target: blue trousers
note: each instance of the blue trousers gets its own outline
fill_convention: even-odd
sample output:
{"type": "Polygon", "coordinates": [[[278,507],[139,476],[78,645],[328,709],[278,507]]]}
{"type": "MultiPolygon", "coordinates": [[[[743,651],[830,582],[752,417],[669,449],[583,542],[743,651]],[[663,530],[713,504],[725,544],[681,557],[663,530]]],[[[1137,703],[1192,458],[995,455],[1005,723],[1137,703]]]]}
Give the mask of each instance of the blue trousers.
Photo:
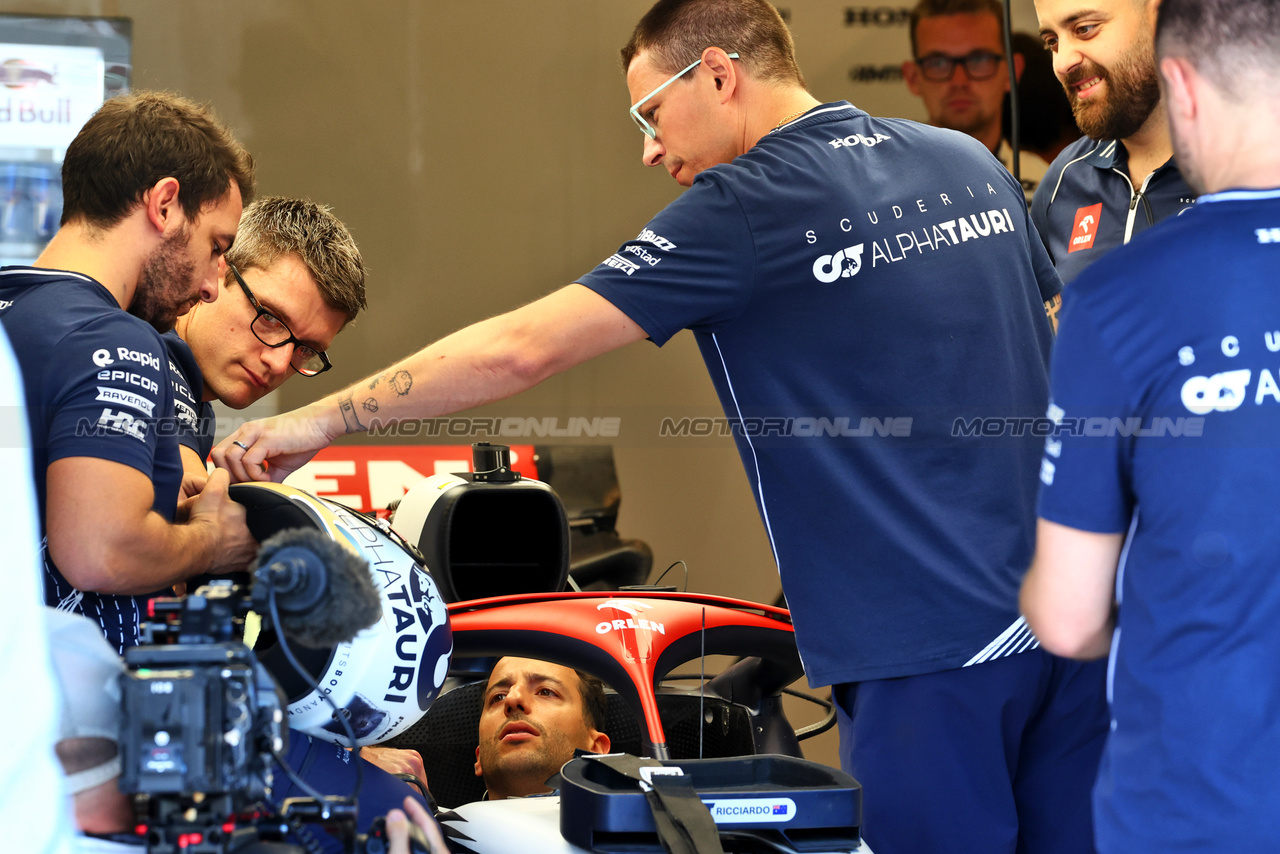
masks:
{"type": "Polygon", "coordinates": [[[839,728],[841,766],[863,785],[864,837],[875,854],[957,854],[1087,854],[1093,851],[1091,792],[1109,726],[1105,689],[1106,661],[1080,662],[1062,659],[1038,649],[974,666],[910,677],[833,685],[839,728]]]}

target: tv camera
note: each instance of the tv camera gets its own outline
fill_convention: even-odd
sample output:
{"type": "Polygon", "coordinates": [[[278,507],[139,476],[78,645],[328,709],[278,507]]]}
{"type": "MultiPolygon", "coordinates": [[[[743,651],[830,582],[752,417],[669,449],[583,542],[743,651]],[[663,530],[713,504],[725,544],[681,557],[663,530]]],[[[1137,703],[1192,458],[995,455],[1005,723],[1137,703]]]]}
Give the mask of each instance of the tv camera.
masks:
{"type": "MultiPolygon", "coordinates": [[[[126,672],[122,675],[121,790],[138,796],[139,832],[151,854],[243,854],[320,850],[310,832],[323,828],[343,841],[345,851],[377,853],[386,850],[380,822],[366,835],[356,835],[356,796],[323,796],[300,780],[281,760],[288,740],[287,698],[274,678],[242,640],[245,616],[252,610],[262,617],[264,631],[275,630],[282,650],[308,683],[316,679],[297,664],[288,641],[316,649],[346,642],[381,619],[384,606],[365,559],[320,531],[297,528],[282,531],[266,539],[250,572],[253,583],[246,587],[221,578],[184,597],[152,599],[142,631],[143,644],[125,651],[126,672]],[[272,803],[275,765],[313,796],[272,803]],[[291,832],[301,847],[283,842],[291,832]]],[[[359,744],[346,715],[318,685],[333,709],[333,720],[341,723],[350,745],[359,744]]],[[[427,844],[419,831],[412,847],[425,853],[427,844]]]]}

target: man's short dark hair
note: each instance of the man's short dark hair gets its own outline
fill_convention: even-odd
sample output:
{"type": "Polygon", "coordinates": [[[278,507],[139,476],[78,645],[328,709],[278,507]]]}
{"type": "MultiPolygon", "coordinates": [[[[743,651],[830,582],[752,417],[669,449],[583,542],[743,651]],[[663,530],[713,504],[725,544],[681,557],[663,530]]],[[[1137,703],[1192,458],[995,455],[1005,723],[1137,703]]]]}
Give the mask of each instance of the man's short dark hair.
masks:
{"type": "Polygon", "coordinates": [[[920,0],[910,12],[909,21],[909,33],[911,45],[911,54],[913,59],[919,59],[917,35],[917,28],[920,21],[927,18],[964,14],[992,14],[998,23],[1003,20],[1004,9],[1001,0],[920,0]]]}
{"type": "Polygon", "coordinates": [[[795,57],[794,44],[789,30],[774,6],[766,0],[659,0],[641,19],[621,52],[623,71],[627,70],[640,51],[649,51],[656,69],[673,74],[696,61],[708,47],[718,47],[729,53],[738,53],[742,64],[759,80],[804,85],[804,80],[795,57]]]}
{"type": "Polygon", "coordinates": [[[1162,0],[1158,10],[1156,42],[1158,56],[1174,55],[1184,57],[1231,99],[1239,100],[1243,94],[1242,88],[1260,71],[1271,76],[1280,75],[1280,3],[1275,0],[1162,0]]]}
{"type": "Polygon", "coordinates": [[[189,220],[197,219],[203,206],[217,202],[228,193],[232,180],[237,184],[244,205],[253,198],[255,183],[253,159],[209,108],[172,93],[140,91],[117,96],[105,102],[82,128],[68,147],[62,166],[63,211],[61,224],[81,220],[96,228],[107,229],[119,223],[143,198],[144,193],[165,177],[174,177],[179,183],[178,201],[189,220]]]}
{"type": "Polygon", "coordinates": [[[585,718],[592,728],[602,733],[605,729],[607,718],[607,703],[603,681],[590,674],[574,669],[580,681],[580,691],[583,701],[585,718]]]}
{"type": "Polygon", "coordinates": [[[326,305],[345,314],[348,323],[367,305],[365,291],[365,270],[360,252],[350,232],[328,207],[303,199],[264,197],[245,208],[234,243],[227,255],[227,261],[242,271],[255,268],[265,270],[284,255],[294,256],[305,266],[317,285],[326,305]]]}

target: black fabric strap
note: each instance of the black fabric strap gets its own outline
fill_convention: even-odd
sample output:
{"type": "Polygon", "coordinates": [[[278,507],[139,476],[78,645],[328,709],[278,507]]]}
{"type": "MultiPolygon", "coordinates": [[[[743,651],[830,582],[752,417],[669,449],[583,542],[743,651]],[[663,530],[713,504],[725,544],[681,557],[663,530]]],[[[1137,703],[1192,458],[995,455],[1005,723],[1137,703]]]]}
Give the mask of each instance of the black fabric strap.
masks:
{"type": "Polygon", "coordinates": [[[653,777],[651,781],[652,790],[645,794],[651,807],[660,842],[669,854],[724,854],[717,829],[708,809],[696,792],[689,777],[662,775],[653,777]]]}
{"type": "Polygon", "coordinates": [[[718,829],[688,776],[670,774],[654,774],[646,781],[640,770],[646,767],[666,768],[663,763],[654,759],[642,759],[631,755],[618,754],[591,757],[615,772],[634,781],[645,790],[646,798],[652,812],[659,840],[668,854],[723,854],[718,829]]]}

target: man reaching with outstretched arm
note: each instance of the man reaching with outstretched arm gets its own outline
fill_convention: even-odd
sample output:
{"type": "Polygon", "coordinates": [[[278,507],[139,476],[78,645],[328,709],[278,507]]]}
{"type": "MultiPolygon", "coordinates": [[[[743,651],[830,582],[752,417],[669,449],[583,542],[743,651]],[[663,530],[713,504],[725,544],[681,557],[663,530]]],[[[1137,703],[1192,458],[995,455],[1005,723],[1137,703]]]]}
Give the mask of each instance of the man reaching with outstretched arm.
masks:
{"type": "Polygon", "coordinates": [[[1017,611],[1017,590],[1032,553],[1040,441],[1023,429],[992,437],[963,432],[971,422],[1021,424],[1041,417],[1047,404],[1047,363],[1052,334],[1046,310],[1062,286],[1027,215],[1021,188],[977,139],[911,122],[875,118],[844,102],[820,104],[805,88],[787,28],[766,0],[661,0],[643,17],[622,53],[633,121],[643,134],[642,159],[689,188],[598,267],[547,297],[450,335],[388,369],[309,408],[243,427],[213,452],[239,478],[282,478],[339,435],[398,420],[438,416],[509,396],[588,359],[646,337],[660,346],[685,327],[693,330],[728,417],[740,426],[760,417],[800,426],[851,422],[849,430],[799,429],[780,435],[733,431],[784,583],[810,684],[833,684],[840,717],[842,766],[865,785],[865,836],[878,854],[948,849],[961,825],[975,850],[1002,851],[1021,843],[1041,851],[1086,852],[1090,845],[1088,789],[1106,728],[1103,668],[1055,659],[1041,651],[1017,611]],[[889,436],[860,433],[856,416],[871,416],[891,427],[889,436]],[[913,739],[891,737],[909,725],[913,739]]]}

